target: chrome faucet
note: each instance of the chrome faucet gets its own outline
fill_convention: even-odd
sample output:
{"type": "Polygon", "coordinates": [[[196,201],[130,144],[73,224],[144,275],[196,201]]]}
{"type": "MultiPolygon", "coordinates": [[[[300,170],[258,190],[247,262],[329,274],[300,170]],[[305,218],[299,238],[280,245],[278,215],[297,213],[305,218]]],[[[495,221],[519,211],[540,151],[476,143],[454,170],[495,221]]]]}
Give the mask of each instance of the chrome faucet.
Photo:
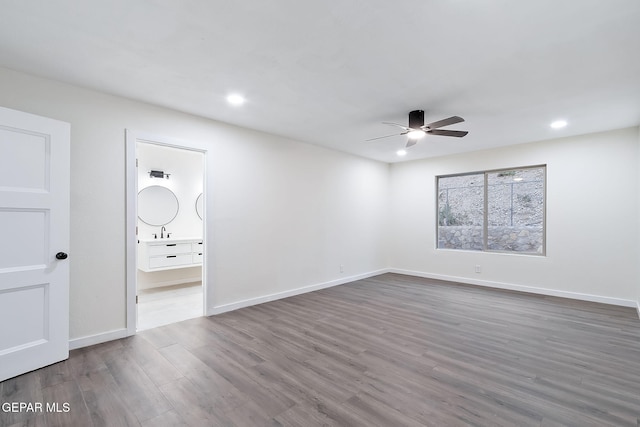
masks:
{"type": "Polygon", "coordinates": [[[166,231],[166,230],[165,226],[162,226],[161,229],[161,233],[160,238],[164,238],[164,231],[166,231]]]}

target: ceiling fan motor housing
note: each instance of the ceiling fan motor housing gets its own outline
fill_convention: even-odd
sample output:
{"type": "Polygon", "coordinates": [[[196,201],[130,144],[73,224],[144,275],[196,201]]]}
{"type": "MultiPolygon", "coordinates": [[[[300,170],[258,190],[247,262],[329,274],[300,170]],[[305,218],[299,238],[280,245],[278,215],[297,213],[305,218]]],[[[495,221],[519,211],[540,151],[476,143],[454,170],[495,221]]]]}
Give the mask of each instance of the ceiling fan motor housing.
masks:
{"type": "Polygon", "coordinates": [[[424,124],[424,111],[422,110],[414,110],[409,113],[409,125],[408,127],[412,129],[420,129],[424,124]]]}

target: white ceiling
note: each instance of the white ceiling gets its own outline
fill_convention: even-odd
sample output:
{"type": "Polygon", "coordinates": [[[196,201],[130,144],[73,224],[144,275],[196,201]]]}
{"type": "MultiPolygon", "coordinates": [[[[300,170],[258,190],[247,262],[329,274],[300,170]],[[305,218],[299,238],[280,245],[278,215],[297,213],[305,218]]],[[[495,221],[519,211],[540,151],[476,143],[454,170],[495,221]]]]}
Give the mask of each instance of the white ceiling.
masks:
{"type": "Polygon", "coordinates": [[[74,84],[388,162],[415,159],[638,125],[640,121],[640,0],[396,0],[327,0],[321,1],[275,0],[268,1],[172,0],[2,0],[0,12],[0,66],[74,84]],[[471,131],[464,139],[428,135],[401,160],[394,153],[406,143],[406,136],[365,143],[365,139],[394,133],[397,129],[381,124],[382,120],[406,123],[409,110],[424,109],[427,123],[457,114],[467,121],[449,128],[471,131]],[[231,92],[243,93],[248,101],[242,108],[228,106],[224,98],[231,92]],[[559,117],[569,121],[568,128],[552,131],[548,124],[559,117]]]}

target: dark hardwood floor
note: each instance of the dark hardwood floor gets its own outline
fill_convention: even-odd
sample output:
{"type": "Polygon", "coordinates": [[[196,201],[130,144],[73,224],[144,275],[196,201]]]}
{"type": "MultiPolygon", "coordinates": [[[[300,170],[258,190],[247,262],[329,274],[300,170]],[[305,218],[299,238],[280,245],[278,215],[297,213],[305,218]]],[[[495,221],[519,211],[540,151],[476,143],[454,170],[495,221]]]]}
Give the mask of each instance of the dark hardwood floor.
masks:
{"type": "Polygon", "coordinates": [[[350,426],[640,426],[640,322],[634,309],[462,285],[392,274],[385,275],[212,317],[195,319],[150,330],[129,338],[72,351],[69,360],[0,383],[0,402],[37,402],[69,404],[69,412],[17,413],[0,412],[1,426],[306,426],[327,425],[350,426]]]}

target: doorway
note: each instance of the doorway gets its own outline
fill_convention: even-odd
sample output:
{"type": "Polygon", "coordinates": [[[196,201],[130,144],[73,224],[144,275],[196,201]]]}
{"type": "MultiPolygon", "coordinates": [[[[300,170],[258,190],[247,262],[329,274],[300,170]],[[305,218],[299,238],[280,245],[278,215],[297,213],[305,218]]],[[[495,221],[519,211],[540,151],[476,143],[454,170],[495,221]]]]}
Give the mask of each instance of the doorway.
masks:
{"type": "Polygon", "coordinates": [[[134,172],[128,170],[128,188],[132,194],[127,195],[128,229],[133,221],[135,225],[133,236],[133,245],[128,245],[127,289],[128,293],[128,315],[127,326],[129,335],[139,331],[202,316],[206,313],[205,304],[206,285],[203,272],[205,268],[204,246],[205,224],[204,200],[205,166],[206,153],[185,143],[177,145],[175,141],[160,137],[142,138],[127,133],[127,152],[135,157],[134,172]]]}

